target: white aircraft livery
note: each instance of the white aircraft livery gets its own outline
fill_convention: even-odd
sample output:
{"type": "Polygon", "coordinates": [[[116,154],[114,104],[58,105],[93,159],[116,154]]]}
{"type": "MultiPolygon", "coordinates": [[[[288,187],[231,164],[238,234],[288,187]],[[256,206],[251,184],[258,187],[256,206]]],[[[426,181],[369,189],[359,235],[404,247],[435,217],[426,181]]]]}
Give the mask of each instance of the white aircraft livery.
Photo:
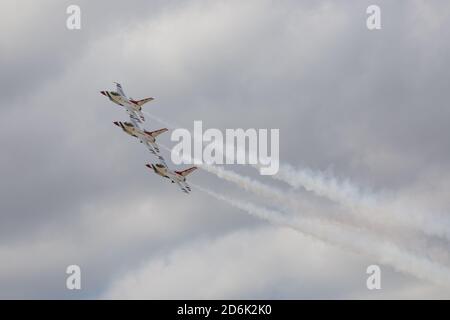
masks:
{"type": "Polygon", "coordinates": [[[153,98],[147,98],[140,100],[134,100],[130,97],[127,97],[123,91],[122,87],[119,83],[115,83],[117,87],[116,91],[100,91],[100,93],[107,97],[113,102],[123,107],[127,112],[130,118],[129,122],[115,121],[113,123],[122,129],[127,134],[136,138],[147,147],[150,152],[155,155],[158,159],[156,164],[145,164],[148,168],[153,169],[156,174],[169,179],[173,183],[177,183],[178,185],[184,193],[188,194],[192,190],[186,181],[186,176],[196,169],[198,167],[192,167],[182,171],[174,171],[170,170],[160,152],[159,146],[156,142],[156,137],[169,130],[167,128],[163,128],[153,131],[147,131],[144,127],[143,121],[146,121],[141,111],[143,103],[144,104],[155,99],[153,98]]]}
{"type": "Polygon", "coordinates": [[[170,179],[172,183],[177,183],[183,192],[188,194],[191,190],[190,186],[186,183],[186,176],[198,168],[195,166],[185,170],[181,171],[173,171],[169,170],[167,166],[163,164],[159,163],[157,164],[146,164],[147,167],[154,170],[155,173],[163,177],[170,179]]]}
{"type": "Polygon", "coordinates": [[[130,135],[139,139],[141,143],[145,144],[151,153],[157,155],[160,151],[155,138],[159,135],[169,130],[164,128],[157,130],[151,132],[140,128],[129,122],[125,122],[115,121],[113,123],[123,129],[123,131],[130,135]]]}
{"type": "Polygon", "coordinates": [[[155,99],[151,97],[140,100],[133,100],[130,96],[130,98],[125,95],[123,91],[122,87],[119,83],[115,83],[117,87],[115,91],[101,91],[100,93],[108,97],[112,101],[117,104],[124,107],[131,118],[140,123],[145,120],[141,110],[142,109],[142,105],[155,99]]]}

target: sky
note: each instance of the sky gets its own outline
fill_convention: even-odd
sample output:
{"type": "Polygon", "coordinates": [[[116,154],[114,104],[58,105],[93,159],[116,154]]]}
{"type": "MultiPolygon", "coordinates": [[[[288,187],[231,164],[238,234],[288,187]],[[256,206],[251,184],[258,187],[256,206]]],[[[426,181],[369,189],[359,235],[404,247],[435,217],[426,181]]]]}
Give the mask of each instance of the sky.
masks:
{"type": "MultiPolygon", "coordinates": [[[[266,0],[108,1],[2,0],[0,26],[0,83],[2,95],[0,113],[0,299],[440,299],[450,299],[450,110],[447,103],[450,99],[450,43],[444,39],[450,28],[450,3],[436,0],[386,1],[272,1],[266,0]],[[111,122],[128,120],[125,112],[98,92],[115,89],[113,82],[120,82],[126,94],[136,99],[156,98],[142,108],[147,112],[146,129],[155,130],[166,126],[155,119],[192,131],[195,119],[203,121],[203,128],[235,128],[280,129],[280,172],[274,176],[263,176],[249,165],[224,165],[221,171],[196,170],[187,180],[195,187],[189,196],[144,166],[155,158],[134,139],[124,134],[111,122]],[[81,267],[82,290],[66,289],[66,267],[75,264],[81,267]],[[381,7],[381,30],[368,30],[366,8],[373,3],[381,7]],[[67,7],[74,4],[81,8],[81,30],[66,29],[67,7]],[[381,290],[368,290],[366,268],[377,264],[381,270],[381,290]]],[[[173,146],[169,132],[157,138],[163,145],[173,146]]],[[[172,169],[185,169],[170,164],[170,154],[163,152],[172,169]]]]}

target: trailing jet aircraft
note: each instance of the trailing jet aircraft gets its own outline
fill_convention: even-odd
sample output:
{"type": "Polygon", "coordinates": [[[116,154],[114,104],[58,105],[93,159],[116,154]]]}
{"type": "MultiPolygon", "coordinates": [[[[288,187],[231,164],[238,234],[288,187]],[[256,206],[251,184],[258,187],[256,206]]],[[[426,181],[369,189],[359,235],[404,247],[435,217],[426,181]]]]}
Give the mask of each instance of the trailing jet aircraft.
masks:
{"type": "Polygon", "coordinates": [[[155,138],[159,135],[169,130],[165,128],[150,132],[144,129],[142,129],[137,125],[132,123],[126,122],[115,121],[114,124],[122,128],[124,132],[140,140],[140,142],[146,145],[150,152],[156,155],[159,154],[160,151],[155,138]]]}
{"type": "Polygon", "coordinates": [[[183,192],[188,193],[192,190],[186,181],[186,176],[198,168],[195,166],[185,170],[181,171],[173,171],[169,170],[167,166],[158,162],[157,164],[146,164],[147,167],[154,170],[155,173],[163,177],[170,179],[172,183],[177,183],[183,192]]]}
{"type": "Polygon", "coordinates": [[[117,87],[115,91],[101,91],[100,93],[108,97],[112,101],[117,104],[124,107],[131,118],[140,123],[145,120],[145,119],[141,110],[142,109],[142,105],[150,101],[154,100],[154,98],[147,98],[140,100],[134,100],[130,97],[129,99],[123,91],[122,87],[119,83],[115,83],[117,87]]]}

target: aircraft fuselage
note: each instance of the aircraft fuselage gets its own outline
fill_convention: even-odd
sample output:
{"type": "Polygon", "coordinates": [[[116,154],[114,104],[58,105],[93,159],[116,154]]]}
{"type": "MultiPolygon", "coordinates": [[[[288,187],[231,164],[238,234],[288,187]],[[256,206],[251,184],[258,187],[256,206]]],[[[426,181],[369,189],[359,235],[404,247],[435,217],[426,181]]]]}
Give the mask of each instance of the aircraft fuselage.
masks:
{"type": "Polygon", "coordinates": [[[101,91],[102,94],[106,96],[113,102],[121,106],[128,108],[130,108],[135,111],[139,111],[141,110],[141,106],[131,101],[126,97],[123,96],[116,92],[112,91],[101,91]]]}
{"type": "Polygon", "coordinates": [[[148,141],[153,143],[157,140],[151,135],[146,133],[142,130],[136,127],[129,123],[125,122],[126,123],[118,122],[114,122],[114,124],[122,128],[124,132],[125,132],[130,135],[137,138],[142,141],[148,141]]]}
{"type": "Polygon", "coordinates": [[[186,177],[184,177],[178,174],[167,169],[168,168],[159,164],[154,165],[152,164],[146,166],[152,169],[153,169],[155,173],[163,177],[170,179],[172,183],[178,182],[182,182],[186,181],[186,177]]]}

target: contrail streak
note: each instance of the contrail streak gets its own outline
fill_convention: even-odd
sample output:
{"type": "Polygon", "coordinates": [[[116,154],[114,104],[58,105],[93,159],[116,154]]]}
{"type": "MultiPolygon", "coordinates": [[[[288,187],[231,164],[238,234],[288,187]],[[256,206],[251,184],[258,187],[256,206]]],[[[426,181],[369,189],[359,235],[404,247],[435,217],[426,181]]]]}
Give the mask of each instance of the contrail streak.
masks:
{"type": "Polygon", "coordinates": [[[174,129],[180,127],[175,124],[173,124],[163,119],[156,116],[145,111],[142,111],[144,114],[155,120],[159,122],[165,126],[169,129],[174,129]]]}
{"type": "MultiPolygon", "coordinates": [[[[302,188],[319,196],[326,198],[339,204],[350,210],[342,212],[343,214],[352,216],[359,221],[363,220],[372,224],[382,226],[405,227],[422,232],[427,235],[432,236],[436,236],[450,240],[450,219],[443,215],[438,215],[434,213],[424,212],[404,203],[396,203],[375,194],[363,192],[361,189],[348,180],[340,181],[334,177],[328,176],[319,171],[314,171],[307,168],[301,169],[296,169],[290,165],[282,164],[277,174],[270,176],[274,179],[282,181],[286,183],[295,189],[302,188]]],[[[229,181],[237,183],[248,190],[257,192],[263,195],[274,194],[279,201],[282,197],[279,191],[271,190],[263,185],[255,186],[251,185],[258,188],[252,188],[236,174],[231,173],[227,174],[223,171],[217,170],[211,166],[208,171],[227,179],[229,181]]],[[[175,129],[176,126],[146,112],[148,116],[175,129]]],[[[260,165],[253,165],[255,168],[260,169],[260,165]]]]}
{"type": "Polygon", "coordinates": [[[450,220],[446,217],[437,215],[429,212],[425,212],[403,202],[397,202],[378,195],[364,193],[357,187],[349,181],[342,182],[333,177],[327,177],[320,172],[315,172],[308,169],[297,170],[289,165],[281,165],[278,173],[273,178],[285,182],[295,189],[301,187],[320,196],[324,197],[336,202],[349,209],[348,213],[359,219],[363,218],[372,223],[380,225],[407,227],[424,233],[430,236],[437,236],[450,240],[450,220]]]}
{"type": "Polygon", "coordinates": [[[286,226],[331,244],[339,246],[376,259],[382,263],[391,266],[398,271],[410,274],[418,278],[432,282],[438,285],[450,287],[450,269],[447,267],[405,251],[393,244],[353,228],[346,228],[344,233],[343,228],[335,225],[312,219],[298,217],[286,216],[279,212],[257,206],[249,202],[245,202],[227,197],[196,185],[192,185],[197,189],[219,200],[227,203],[252,215],[277,225],[286,226]]]}
{"type": "MultiPolygon", "coordinates": [[[[427,259],[416,256],[385,240],[376,237],[366,232],[362,233],[359,229],[333,224],[323,220],[300,217],[285,216],[279,212],[257,206],[251,203],[232,199],[195,185],[193,186],[219,200],[224,201],[246,212],[276,224],[287,226],[330,243],[335,244],[362,254],[373,256],[382,263],[393,266],[396,270],[411,274],[421,279],[429,280],[436,284],[450,286],[450,270],[446,267],[427,259]]],[[[245,189],[260,195],[267,196],[280,203],[284,203],[289,199],[282,191],[249,178],[213,165],[203,164],[199,166],[221,178],[233,182],[245,189]]],[[[354,202],[359,204],[356,208],[362,204],[373,204],[373,197],[361,197],[359,191],[349,183],[341,190],[337,180],[330,184],[322,180],[321,188],[317,188],[317,179],[307,175],[302,179],[310,179],[308,184],[310,191],[321,191],[320,195],[328,196],[334,194],[332,200],[339,202],[353,198],[356,201],[346,203],[350,207],[355,208],[354,202]]],[[[303,184],[296,184],[291,180],[294,187],[303,186],[303,184]]],[[[161,146],[170,152],[169,148],[161,146]]],[[[287,178],[282,174],[280,178],[287,178]]]]}
{"type": "MultiPolygon", "coordinates": [[[[219,178],[233,183],[245,190],[254,193],[254,194],[268,198],[282,205],[290,205],[291,207],[295,206],[296,200],[291,197],[287,196],[284,192],[274,187],[264,184],[260,182],[234,172],[230,171],[218,166],[203,163],[196,166],[202,169],[217,176],[219,178]]],[[[160,144],[161,147],[170,153],[171,149],[164,145],[160,144]]],[[[186,156],[186,160],[189,162],[193,162],[194,159],[186,156]]]]}

